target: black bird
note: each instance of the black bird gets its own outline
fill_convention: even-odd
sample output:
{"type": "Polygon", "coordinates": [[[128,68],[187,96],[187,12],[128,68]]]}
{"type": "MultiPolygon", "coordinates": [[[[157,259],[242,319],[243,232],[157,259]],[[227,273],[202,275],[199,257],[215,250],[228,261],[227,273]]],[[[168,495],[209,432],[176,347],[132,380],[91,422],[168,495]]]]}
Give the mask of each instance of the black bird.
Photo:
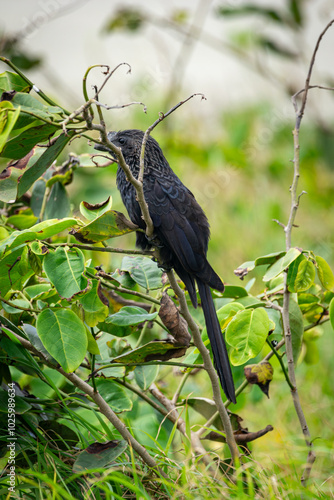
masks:
{"type": "MultiPolygon", "coordinates": [[[[211,344],[215,366],[223,389],[226,395],[232,402],[236,402],[234,385],[226,347],[215,309],[210,287],[219,291],[224,292],[224,284],[209,264],[206,257],[210,232],[207,217],[191,192],[181,181],[172,170],[156,140],[149,135],[145,150],[145,165],[143,181],[144,194],[154,226],[154,237],[159,241],[159,251],[164,267],[174,269],[186,286],[193,306],[197,308],[196,281],[201,301],[209,339],[211,344]]],[[[108,139],[116,146],[121,148],[125,160],[134,176],[138,178],[141,147],[144,134],[141,130],[132,129],[116,132],[108,132],[108,139]]],[[[118,165],[117,176],[117,185],[131,221],[143,229],[146,228],[136,196],[135,188],[127,180],[122,168],[118,165]]],[[[148,240],[145,234],[136,232],[136,245],[142,249],[150,249],[153,245],[153,241],[148,240]]],[[[109,149],[101,145],[95,145],[95,149],[107,151],[114,156],[109,149]]]]}

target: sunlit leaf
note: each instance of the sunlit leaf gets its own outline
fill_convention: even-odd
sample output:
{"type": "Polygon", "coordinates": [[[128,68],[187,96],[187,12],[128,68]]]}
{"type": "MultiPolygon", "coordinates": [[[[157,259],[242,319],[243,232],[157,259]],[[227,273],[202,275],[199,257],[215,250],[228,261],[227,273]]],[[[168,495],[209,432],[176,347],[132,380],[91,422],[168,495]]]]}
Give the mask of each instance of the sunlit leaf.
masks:
{"type": "Polygon", "coordinates": [[[269,318],[264,308],[258,308],[256,309],[248,309],[239,311],[228,325],[226,331],[226,341],[234,348],[231,353],[230,358],[232,363],[237,366],[245,363],[250,359],[255,357],[261,350],[266,340],[269,330],[269,318]]]}
{"type": "Polygon", "coordinates": [[[45,272],[48,278],[55,287],[60,296],[64,298],[70,298],[75,294],[85,289],[87,285],[87,280],[82,274],[85,268],[84,259],[84,255],[79,248],[66,249],[63,247],[58,247],[56,251],[51,251],[45,256],[43,264],[45,272]]]}
{"type": "Polygon", "coordinates": [[[290,248],[290,250],[282,257],[269,267],[263,278],[263,281],[269,281],[271,280],[283,272],[294,260],[298,258],[301,253],[301,250],[297,248],[290,248]]]}
{"type": "Polygon", "coordinates": [[[330,291],[334,292],[334,276],[332,271],[329,265],[326,261],[326,260],[319,256],[316,256],[317,271],[319,279],[324,288],[325,288],[330,291]]]}

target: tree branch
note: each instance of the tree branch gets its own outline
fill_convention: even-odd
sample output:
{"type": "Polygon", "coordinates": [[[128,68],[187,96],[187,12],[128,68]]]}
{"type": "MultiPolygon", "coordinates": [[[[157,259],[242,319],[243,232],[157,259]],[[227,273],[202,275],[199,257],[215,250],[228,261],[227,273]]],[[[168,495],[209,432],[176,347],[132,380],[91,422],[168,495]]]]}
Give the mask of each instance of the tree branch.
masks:
{"type": "Polygon", "coordinates": [[[160,468],[156,462],[146,450],[132,435],[127,428],[97,391],[96,393],[93,388],[74,373],[67,373],[60,367],[56,367],[50,363],[48,361],[31,343],[14,332],[11,333],[19,340],[23,347],[39,357],[43,362],[43,363],[56,370],[60,373],[76,387],[83,391],[86,394],[96,403],[100,411],[111,423],[128,443],[138,454],[147,465],[155,471],[158,475],[168,479],[168,475],[160,468]]]}

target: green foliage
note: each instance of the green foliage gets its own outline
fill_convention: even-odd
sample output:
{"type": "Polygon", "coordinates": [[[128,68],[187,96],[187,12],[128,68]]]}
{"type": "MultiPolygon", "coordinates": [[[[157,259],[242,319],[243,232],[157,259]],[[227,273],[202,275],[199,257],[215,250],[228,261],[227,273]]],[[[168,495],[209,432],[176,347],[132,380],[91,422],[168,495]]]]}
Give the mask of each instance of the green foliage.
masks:
{"type": "MultiPolygon", "coordinates": [[[[99,246],[111,238],[122,237],[122,241],[137,228],[113,207],[112,197],[94,206],[80,200],[80,213],[86,220],[71,215],[71,202],[77,215],[76,193],[70,199],[67,186],[81,180],[80,157],[72,157],[60,166],[59,158],[71,139],[78,135],[66,110],[49,102],[45,104],[32,97],[24,79],[10,73],[0,75],[0,88],[3,92],[18,91],[11,100],[4,100],[0,113],[0,141],[4,161],[10,161],[0,180],[0,195],[3,202],[0,232],[0,300],[2,304],[0,350],[0,375],[5,388],[0,391],[1,408],[5,407],[8,388],[15,381],[18,463],[22,476],[18,478],[17,489],[29,498],[40,492],[41,486],[56,498],[82,498],[93,495],[97,498],[121,498],[127,494],[150,499],[150,487],[155,486],[158,498],[244,498],[268,498],[273,495],[271,472],[263,471],[250,460],[247,472],[234,483],[227,479],[214,481],[201,462],[191,467],[190,429],[198,425],[223,432],[214,403],[204,396],[207,387],[192,381],[195,397],[182,392],[187,435],[180,435],[150,393],[151,385],[163,381],[167,395],[179,394],[169,364],[179,365],[186,370],[180,385],[180,392],[202,360],[194,346],[185,359],[178,360],[180,346],[168,337],[158,317],[159,305],[166,278],[155,262],[147,256],[129,254],[119,261],[114,257],[120,250],[99,246]],[[177,481],[165,481],[160,478],[147,482],[145,469],[110,422],[91,399],[63,375],[74,371],[83,380],[87,380],[114,412],[118,413],[133,433],[159,461],[160,466],[169,473],[172,465],[177,481]],[[28,340],[33,347],[29,352],[22,340],[28,340]],[[102,250],[107,250],[112,257],[107,260],[102,250]],[[23,480],[28,470],[30,482],[23,480]],[[45,148],[35,146],[44,142],[45,148]]],[[[289,310],[294,360],[304,371],[316,358],[319,325],[328,320],[334,325],[334,276],[327,261],[314,250],[297,249],[271,251],[276,246],[266,240],[258,258],[251,250],[237,250],[237,254],[255,259],[239,266],[235,273],[243,280],[251,271],[257,278],[241,286],[239,281],[227,285],[224,294],[214,293],[221,330],[229,345],[236,381],[241,386],[236,412],[246,408],[262,396],[258,388],[245,397],[243,367],[253,359],[252,370],[263,378],[264,367],[275,385],[274,398],[280,390],[286,396],[286,376],[284,352],[278,349],[274,374],[271,366],[260,363],[272,342],[281,340],[283,328],[281,312],[285,275],[291,295],[289,310]]],[[[171,138],[171,156],[193,160],[199,156],[209,171],[212,144],[204,152],[186,139],[181,143],[171,138]]],[[[233,161],[249,176],[246,155],[237,148],[238,139],[234,137],[216,152],[233,161]]],[[[245,198],[234,204],[227,198],[227,215],[248,212],[247,192],[245,198]]],[[[297,486],[287,471],[276,484],[275,495],[297,486]]],[[[251,134],[251,126],[243,122],[237,133],[247,140],[251,134]]],[[[0,444],[2,456],[6,458],[6,429],[2,429],[0,444]]],[[[234,429],[243,435],[239,413],[232,417],[234,429]]],[[[193,315],[198,324],[204,324],[200,307],[193,315]]],[[[215,227],[221,238],[222,220],[218,212],[215,227]]],[[[210,350],[207,333],[203,327],[202,339],[210,350]]],[[[221,438],[209,436],[205,441],[223,442],[221,438]]],[[[76,116],[76,125],[85,123],[84,117],[76,116]]],[[[228,462],[226,447],[218,450],[228,462]]],[[[294,7],[297,24],[298,10],[296,1],[294,7]]],[[[265,15],[273,18],[270,8],[265,15]]]]}

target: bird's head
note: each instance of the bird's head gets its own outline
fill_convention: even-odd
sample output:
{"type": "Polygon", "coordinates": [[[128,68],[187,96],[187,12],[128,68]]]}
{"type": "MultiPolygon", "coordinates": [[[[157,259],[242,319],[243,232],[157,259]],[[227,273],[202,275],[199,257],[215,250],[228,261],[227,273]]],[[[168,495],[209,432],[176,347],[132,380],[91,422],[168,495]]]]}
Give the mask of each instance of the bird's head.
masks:
{"type": "MultiPolygon", "coordinates": [[[[127,163],[130,158],[139,158],[141,149],[141,146],[144,134],[143,131],[135,129],[128,129],[130,130],[118,131],[119,132],[112,131],[107,134],[109,141],[113,143],[117,147],[121,148],[124,158],[127,163]]],[[[114,159],[115,156],[111,149],[101,144],[95,144],[94,149],[108,152],[114,159]]]]}

